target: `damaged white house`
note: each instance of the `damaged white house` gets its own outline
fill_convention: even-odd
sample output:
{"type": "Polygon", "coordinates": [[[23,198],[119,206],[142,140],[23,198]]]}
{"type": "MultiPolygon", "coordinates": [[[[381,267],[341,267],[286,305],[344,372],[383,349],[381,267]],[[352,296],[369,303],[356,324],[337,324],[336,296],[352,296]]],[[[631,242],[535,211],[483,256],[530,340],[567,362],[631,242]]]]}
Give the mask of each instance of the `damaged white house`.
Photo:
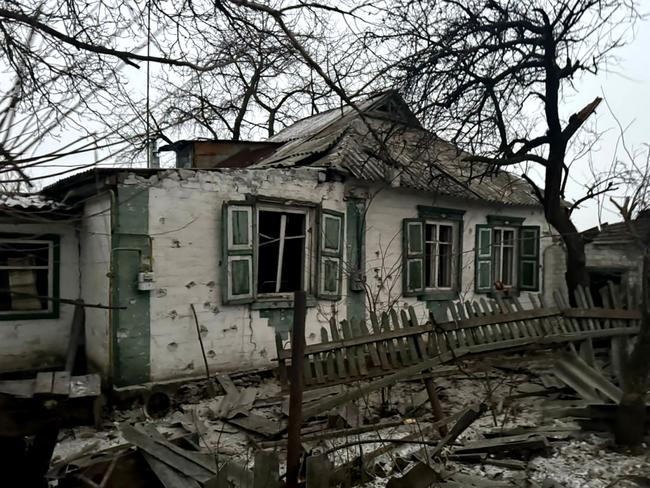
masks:
{"type": "Polygon", "coordinates": [[[563,255],[528,184],[505,171],[478,178],[477,166],[467,163],[455,147],[424,130],[398,94],[387,91],[358,104],[359,111],[346,107],[305,118],[263,142],[221,141],[182,141],[162,149],[176,151],[176,169],[97,168],[70,176],[44,189],[38,196],[0,200],[0,342],[0,372],[57,367],[65,353],[73,310],[67,299],[106,307],[85,309],[85,346],[89,364],[112,387],[203,376],[204,372],[197,323],[211,371],[248,370],[271,367],[276,356],[276,333],[286,340],[292,318],[292,293],[303,288],[309,294],[306,333],[308,342],[320,341],[320,328],[332,318],[363,318],[368,311],[411,305],[423,316],[442,317],[446,301],[500,293],[517,294],[526,302],[528,292],[545,292],[562,281],[563,255]]]}

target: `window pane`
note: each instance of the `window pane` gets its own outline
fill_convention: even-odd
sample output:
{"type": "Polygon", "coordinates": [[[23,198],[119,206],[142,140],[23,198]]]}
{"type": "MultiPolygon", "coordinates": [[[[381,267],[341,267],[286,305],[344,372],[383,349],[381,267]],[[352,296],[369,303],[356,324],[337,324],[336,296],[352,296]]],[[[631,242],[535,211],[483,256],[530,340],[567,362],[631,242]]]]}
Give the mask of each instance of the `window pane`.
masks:
{"type": "Polygon", "coordinates": [[[444,288],[448,288],[452,286],[452,248],[451,244],[443,244],[439,244],[438,269],[438,286],[444,288]]]}
{"type": "Polygon", "coordinates": [[[502,241],[502,231],[499,229],[495,229],[494,232],[494,245],[500,245],[502,241]]]}
{"type": "Polygon", "coordinates": [[[436,225],[434,224],[427,224],[426,226],[425,241],[431,242],[436,240],[436,225]]]}
{"type": "Polygon", "coordinates": [[[427,243],[425,253],[425,286],[429,288],[436,286],[435,281],[435,273],[433,268],[435,264],[435,243],[427,243]]]}
{"type": "Polygon", "coordinates": [[[258,234],[257,291],[261,294],[279,292],[283,293],[295,291],[301,289],[303,284],[305,229],[305,214],[287,213],[272,211],[259,211],[258,234]],[[283,214],[285,218],[285,223],[282,258],[280,263],[281,233],[281,224],[283,214]],[[278,288],[277,283],[279,270],[280,283],[278,288]]]}
{"type": "Polygon", "coordinates": [[[279,245],[281,212],[259,211],[258,236],[257,287],[258,293],[274,293],[276,289],[277,272],[279,255],[279,245]]]}
{"type": "Polygon", "coordinates": [[[411,291],[419,290],[423,288],[422,279],[422,259],[414,259],[408,261],[407,272],[408,273],[407,280],[408,286],[408,290],[411,291]]]}
{"type": "Polygon", "coordinates": [[[422,247],[422,225],[419,223],[408,223],[408,250],[409,254],[419,254],[423,252],[422,247]]]}
{"type": "Polygon", "coordinates": [[[248,295],[250,294],[250,261],[247,257],[243,259],[235,259],[231,261],[231,288],[233,296],[248,295]]]}
{"type": "Polygon", "coordinates": [[[232,234],[233,232],[232,240],[234,245],[245,245],[249,244],[249,211],[245,210],[233,209],[231,214],[232,222],[232,234]]]}
{"type": "Polygon", "coordinates": [[[0,266],[16,266],[20,267],[41,266],[48,266],[49,258],[49,253],[51,244],[48,242],[42,242],[22,243],[7,241],[0,241],[0,266]]]}
{"type": "Polygon", "coordinates": [[[288,213],[286,216],[286,227],[280,287],[279,292],[292,292],[302,289],[303,277],[305,230],[305,214],[288,213]]]}
{"type": "Polygon", "coordinates": [[[537,274],[536,261],[522,261],[521,271],[522,275],[520,279],[521,279],[521,285],[528,288],[532,288],[536,287],[537,283],[537,274]]]}
{"type": "Polygon", "coordinates": [[[522,252],[523,256],[528,257],[534,257],[537,255],[536,242],[536,232],[533,230],[523,230],[522,233],[522,252]]]}
{"type": "Polygon", "coordinates": [[[338,294],[339,275],[339,259],[333,259],[327,258],[323,263],[323,287],[324,291],[334,294],[338,294]]]}
{"type": "Polygon", "coordinates": [[[503,241],[504,245],[513,246],[514,246],[514,231],[510,230],[504,230],[503,233],[503,241]]]}
{"type": "Polygon", "coordinates": [[[339,250],[340,240],[341,222],[339,218],[327,215],[324,215],[324,249],[328,250],[337,251],[339,250]]]}
{"type": "Polygon", "coordinates": [[[1,241],[0,246],[0,265],[17,269],[0,270],[0,311],[48,311],[50,302],[46,298],[50,296],[49,283],[49,268],[48,270],[51,243],[46,241],[38,242],[23,242],[1,241]],[[36,266],[47,268],[41,269],[32,269],[36,266]]]}
{"type": "Polygon", "coordinates": [[[501,280],[505,286],[512,286],[514,282],[513,276],[514,266],[514,249],[511,247],[507,247],[503,246],[503,268],[501,280]]]}
{"type": "Polygon", "coordinates": [[[452,241],[453,234],[453,230],[452,226],[445,225],[441,225],[440,227],[439,225],[439,241],[445,243],[451,243],[452,241]]]}
{"type": "Polygon", "coordinates": [[[494,250],[495,271],[495,275],[494,280],[503,282],[502,261],[501,250],[501,246],[494,246],[493,252],[494,250]]]}

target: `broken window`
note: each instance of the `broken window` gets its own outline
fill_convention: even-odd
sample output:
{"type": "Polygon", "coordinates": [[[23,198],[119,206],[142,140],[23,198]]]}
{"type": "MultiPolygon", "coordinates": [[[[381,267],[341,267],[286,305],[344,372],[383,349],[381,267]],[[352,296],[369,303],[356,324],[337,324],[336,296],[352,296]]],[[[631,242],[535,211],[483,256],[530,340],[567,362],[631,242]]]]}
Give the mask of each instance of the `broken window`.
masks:
{"type": "Polygon", "coordinates": [[[304,212],[292,212],[268,210],[258,210],[258,253],[257,294],[282,293],[288,293],[302,289],[305,262],[306,216],[304,212]]]}
{"type": "Polygon", "coordinates": [[[343,241],[343,214],[313,207],[292,207],[263,205],[259,207],[241,202],[229,203],[223,207],[225,272],[224,303],[248,303],[260,298],[290,297],[294,291],[304,290],[326,299],[336,300],[340,298],[341,288],[343,241]],[[313,233],[311,229],[315,222],[320,227],[320,233],[313,233]],[[308,272],[313,268],[315,272],[308,272]]]}
{"type": "Polygon", "coordinates": [[[54,287],[54,260],[55,248],[58,252],[58,245],[55,240],[25,239],[13,238],[0,238],[0,315],[30,314],[54,311],[53,300],[56,299],[54,287]]]}

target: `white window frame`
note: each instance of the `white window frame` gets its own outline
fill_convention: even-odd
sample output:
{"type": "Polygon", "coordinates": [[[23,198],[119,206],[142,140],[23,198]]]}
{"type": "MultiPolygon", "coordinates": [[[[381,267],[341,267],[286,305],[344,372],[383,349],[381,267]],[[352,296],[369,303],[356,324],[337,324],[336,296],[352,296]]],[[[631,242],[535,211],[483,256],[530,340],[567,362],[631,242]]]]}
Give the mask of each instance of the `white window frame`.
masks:
{"type": "MultiPolygon", "coordinates": [[[[18,244],[43,244],[48,246],[48,266],[16,266],[0,265],[0,271],[7,270],[35,270],[48,269],[48,287],[47,296],[52,297],[54,290],[54,242],[51,240],[10,238],[0,238],[0,245],[5,243],[18,244]]],[[[54,303],[52,300],[46,300],[47,307],[43,309],[25,310],[10,310],[0,311],[0,315],[22,315],[45,314],[52,312],[54,303]]]]}
{"type": "Polygon", "coordinates": [[[431,220],[427,219],[424,223],[423,233],[424,247],[424,266],[427,267],[427,250],[429,244],[435,244],[435,256],[439,256],[439,226],[444,226],[451,227],[452,231],[450,263],[451,275],[451,284],[447,287],[440,286],[437,265],[437,259],[430,259],[431,271],[431,276],[435,278],[436,286],[430,286],[426,281],[426,272],[423,268],[423,279],[426,291],[447,291],[455,289],[457,278],[457,263],[454,258],[457,253],[459,241],[459,227],[457,223],[453,221],[439,220],[431,220]],[[427,229],[429,225],[436,225],[436,241],[426,241],[427,229]]]}
{"type": "MultiPolygon", "coordinates": [[[[279,292],[267,293],[261,293],[257,292],[258,288],[259,250],[259,224],[260,212],[269,212],[301,214],[305,216],[304,221],[305,228],[304,231],[303,270],[303,283],[305,283],[306,292],[310,293],[312,284],[310,278],[313,259],[310,252],[314,216],[313,211],[309,208],[286,207],[282,206],[266,205],[257,205],[255,215],[257,224],[254,239],[254,245],[255,265],[253,287],[254,285],[258,298],[262,299],[269,298],[292,298],[292,293],[279,292]]],[[[284,252],[284,240],[281,233],[278,266],[276,277],[276,290],[278,289],[281,276],[281,264],[284,252]]],[[[286,221],[283,217],[282,221],[286,221]]]]}
{"type": "Polygon", "coordinates": [[[518,278],[517,272],[518,256],[518,227],[500,226],[495,226],[492,230],[492,238],[494,270],[493,282],[501,282],[505,288],[514,288],[517,286],[518,278]],[[512,248],[512,283],[507,283],[502,279],[504,259],[503,259],[505,247],[512,248]],[[513,236],[512,245],[504,245],[503,235],[504,231],[512,232],[513,236]],[[497,244],[496,235],[497,230],[501,232],[500,244],[497,244]],[[497,261],[500,263],[500,269],[497,269],[496,265],[497,261]],[[499,254],[499,259],[497,260],[497,253],[499,254]]]}

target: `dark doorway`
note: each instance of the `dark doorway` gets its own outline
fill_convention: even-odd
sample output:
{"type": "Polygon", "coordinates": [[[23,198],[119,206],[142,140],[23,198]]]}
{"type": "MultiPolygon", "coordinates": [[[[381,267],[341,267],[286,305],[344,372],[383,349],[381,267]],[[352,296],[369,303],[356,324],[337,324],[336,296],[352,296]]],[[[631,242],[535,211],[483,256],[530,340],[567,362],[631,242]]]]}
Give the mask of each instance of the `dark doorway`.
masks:
{"type": "Polygon", "coordinates": [[[603,307],[603,302],[601,296],[601,289],[608,287],[608,282],[612,282],[615,285],[621,285],[623,278],[624,270],[619,269],[597,268],[593,268],[588,270],[590,277],[590,290],[594,301],[594,305],[598,307],[603,307]]]}

